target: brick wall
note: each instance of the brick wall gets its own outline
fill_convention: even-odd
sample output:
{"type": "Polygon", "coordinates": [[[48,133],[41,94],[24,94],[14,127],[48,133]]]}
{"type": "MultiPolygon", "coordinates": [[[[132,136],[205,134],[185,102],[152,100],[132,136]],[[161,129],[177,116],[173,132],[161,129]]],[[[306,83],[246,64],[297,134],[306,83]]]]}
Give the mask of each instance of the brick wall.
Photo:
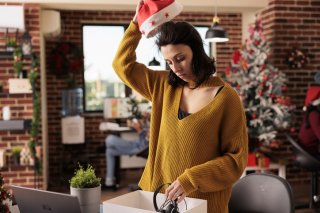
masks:
{"type": "MultiPolygon", "coordinates": [[[[296,113],[301,117],[301,108],[306,90],[313,82],[312,78],[316,70],[319,70],[319,33],[319,7],[319,2],[315,0],[283,1],[270,1],[269,6],[262,12],[265,29],[272,48],[274,66],[286,73],[289,79],[288,85],[289,89],[287,94],[292,97],[297,107],[296,113]],[[307,67],[299,70],[290,70],[283,61],[287,52],[293,45],[297,45],[311,54],[311,61],[307,67]]],[[[104,144],[105,133],[100,132],[98,126],[102,119],[102,113],[85,114],[86,144],[77,146],[64,147],[61,142],[61,92],[66,86],[63,77],[55,75],[50,67],[50,53],[53,47],[60,41],[71,41],[81,46],[81,24],[87,22],[107,23],[112,22],[128,23],[133,16],[133,12],[123,11],[112,12],[104,11],[61,11],[62,23],[62,35],[57,39],[46,41],[47,68],[48,114],[49,166],[49,187],[67,186],[75,161],[85,153],[96,153],[96,148],[104,144]]],[[[32,118],[32,102],[31,95],[8,95],[6,80],[14,75],[11,59],[0,59],[0,80],[4,81],[5,93],[0,95],[0,108],[5,105],[10,105],[12,112],[12,118],[32,118]]],[[[223,72],[230,60],[232,51],[241,45],[241,14],[231,13],[220,13],[221,25],[229,32],[230,42],[223,44],[217,44],[217,50],[218,72],[223,72]]],[[[17,183],[21,185],[32,185],[33,177],[32,167],[8,167],[0,169],[9,183],[17,183]]],[[[27,25],[32,34],[34,50],[39,53],[39,14],[40,8],[36,5],[26,4],[27,25]]],[[[19,132],[0,132],[0,148],[9,148],[14,144],[27,145],[29,138],[29,132],[25,131],[19,132]]],[[[192,13],[188,12],[180,15],[177,20],[183,20],[195,24],[204,24],[211,25],[213,13],[192,13]]],[[[98,175],[104,178],[105,170],[105,161],[104,156],[88,159],[96,169],[98,175]]],[[[287,173],[289,181],[308,180],[306,173],[289,166],[287,173]]],[[[83,85],[83,73],[78,73],[76,77],[79,85],[83,85]]],[[[290,148],[288,144],[280,151],[285,154],[290,153],[290,148]]],[[[0,40],[0,52],[4,48],[3,41],[0,40]]],[[[31,62],[26,61],[25,67],[29,66],[31,62]]]]}
{"type": "MultiPolygon", "coordinates": [[[[61,36],[57,39],[46,42],[47,66],[48,71],[47,76],[48,105],[49,149],[49,187],[55,187],[59,182],[59,186],[68,185],[68,180],[72,173],[76,157],[83,155],[85,148],[88,153],[94,153],[97,147],[104,145],[105,133],[100,132],[98,128],[103,116],[102,113],[89,114],[85,114],[85,127],[86,145],[82,146],[74,146],[73,152],[76,148],[80,154],[72,153],[69,147],[64,147],[61,143],[61,127],[60,122],[61,116],[61,90],[67,87],[62,76],[56,76],[50,66],[50,52],[55,45],[60,41],[70,41],[75,43],[80,47],[82,46],[81,27],[81,23],[108,23],[112,22],[121,23],[129,23],[134,14],[132,11],[120,11],[116,12],[100,11],[61,11],[62,25],[63,27],[61,36]],[[69,157],[62,153],[70,153],[74,161],[70,161],[69,157]],[[63,164],[67,163],[72,166],[67,167],[63,164]],[[59,175],[64,170],[64,176],[59,175]]],[[[226,44],[217,44],[217,51],[218,71],[223,72],[230,59],[230,55],[234,49],[240,46],[241,40],[241,24],[236,24],[241,22],[241,14],[223,14],[219,14],[222,26],[229,32],[230,42],[226,44]]],[[[194,24],[211,25],[213,14],[209,13],[183,13],[177,19],[187,21],[194,24]]],[[[100,157],[89,159],[95,168],[98,175],[104,177],[106,168],[104,155],[100,157]]],[[[82,73],[77,74],[77,81],[80,86],[84,83],[82,73]]]]}
{"type": "MultiPolygon", "coordinates": [[[[294,1],[270,1],[269,6],[262,12],[264,23],[265,31],[270,43],[273,54],[271,58],[274,65],[288,75],[288,90],[287,95],[293,98],[293,101],[297,106],[296,114],[301,117],[301,108],[306,90],[308,85],[312,84],[315,70],[320,68],[315,67],[317,60],[312,63],[302,70],[290,70],[284,62],[284,58],[288,51],[292,46],[293,42],[302,37],[302,33],[298,36],[292,36],[292,32],[288,31],[288,26],[294,25],[299,26],[305,22],[310,23],[312,18],[314,19],[316,15],[316,9],[312,10],[314,14],[310,16],[309,11],[315,5],[298,2],[296,6],[294,1]],[[298,18],[297,12],[293,12],[294,21],[290,15],[287,16],[277,12],[279,10],[287,10],[288,3],[293,4],[295,8],[304,8],[301,13],[311,17],[309,21],[302,18],[298,18]],[[301,19],[301,23],[294,23],[297,19],[301,19]],[[287,19],[286,25],[280,20],[287,19]]],[[[124,11],[118,12],[62,11],[63,33],[60,40],[72,41],[81,46],[81,23],[90,22],[106,23],[110,22],[127,23],[131,20],[133,13],[124,11]]],[[[217,44],[217,63],[218,72],[222,73],[229,62],[232,52],[241,45],[241,14],[231,13],[226,14],[224,13],[219,15],[221,25],[229,32],[230,42],[217,44]]],[[[60,96],[61,90],[60,86],[64,87],[62,80],[49,75],[48,82],[48,91],[53,92],[47,95],[53,100],[47,104],[51,107],[49,120],[55,121],[49,123],[49,127],[59,132],[60,126],[60,120],[59,113],[61,109],[60,96]]],[[[85,115],[86,123],[86,139],[89,141],[88,148],[94,151],[96,147],[103,144],[106,135],[98,130],[99,123],[102,119],[102,114],[85,115]]],[[[57,177],[58,171],[56,169],[60,159],[57,154],[61,151],[61,135],[54,131],[49,131],[50,149],[50,179],[57,177]]],[[[211,25],[213,14],[209,13],[183,13],[176,19],[190,22],[193,24],[202,24],[211,25]]],[[[287,172],[289,181],[305,181],[310,180],[307,173],[289,165],[287,172]]],[[[320,34],[315,32],[316,27],[312,25],[313,33],[308,33],[310,37],[308,44],[308,51],[312,52],[312,58],[316,58],[317,51],[316,48],[319,43],[316,36],[320,34]]],[[[105,171],[105,163],[104,156],[96,159],[93,163],[101,177],[104,177],[105,171]]],[[[285,155],[292,153],[289,144],[285,144],[278,152],[285,155]]],[[[46,46],[52,46],[56,42],[48,42],[46,46]]],[[[299,44],[306,48],[305,41],[299,44]]],[[[79,75],[77,80],[82,81],[82,75],[79,75]]],[[[283,135],[280,135],[278,139],[283,140],[283,135]]],[[[295,125],[298,129],[298,118],[295,125]]],[[[320,24],[314,21],[313,24],[320,24]]]]}
{"type": "MultiPolygon", "coordinates": [[[[296,138],[300,124],[302,115],[302,109],[304,102],[306,91],[309,86],[315,85],[314,79],[313,79],[315,72],[320,70],[320,2],[317,0],[269,0],[268,6],[262,13],[266,35],[270,42],[272,54],[272,64],[287,75],[288,83],[287,81],[288,88],[287,95],[291,97],[293,102],[297,106],[296,110],[294,111],[295,117],[294,125],[297,130],[292,135],[296,138]],[[308,55],[310,59],[309,63],[304,67],[300,69],[290,69],[285,62],[285,59],[288,53],[294,47],[300,49],[308,55]]],[[[310,178],[309,173],[292,166],[288,166],[287,171],[287,177],[291,182],[298,181],[308,181],[310,178]]],[[[282,154],[286,154],[291,152],[291,146],[287,142],[282,150],[282,154]]]]}
{"type": "MultiPolygon", "coordinates": [[[[3,106],[9,106],[11,110],[11,120],[22,119],[32,119],[33,107],[32,98],[32,94],[9,94],[8,89],[8,79],[16,77],[13,68],[13,56],[6,58],[0,58],[0,80],[3,84],[4,89],[2,94],[0,92],[0,108],[1,114],[3,106]]],[[[33,187],[34,185],[34,170],[32,166],[18,166],[13,164],[12,158],[8,157],[8,165],[0,169],[0,173],[4,176],[5,184],[14,184],[33,187]]],[[[39,43],[40,33],[40,7],[35,4],[24,4],[25,12],[26,28],[32,37],[33,50],[39,57],[40,49],[39,43]]],[[[21,131],[0,131],[0,149],[5,149],[9,151],[13,146],[18,146],[28,147],[30,136],[30,132],[26,130],[21,131]]],[[[0,32],[0,52],[5,51],[5,46],[4,33],[0,32]]],[[[29,70],[31,61],[30,59],[24,59],[23,64],[23,70],[29,70]]],[[[42,179],[40,176],[40,182],[38,186],[42,188],[42,179]]],[[[39,140],[41,145],[41,134],[39,140]]]]}

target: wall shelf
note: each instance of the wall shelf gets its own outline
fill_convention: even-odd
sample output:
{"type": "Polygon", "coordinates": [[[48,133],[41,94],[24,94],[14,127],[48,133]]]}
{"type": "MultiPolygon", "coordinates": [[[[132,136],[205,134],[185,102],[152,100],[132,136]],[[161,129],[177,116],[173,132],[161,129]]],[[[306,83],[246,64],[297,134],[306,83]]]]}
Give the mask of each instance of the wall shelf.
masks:
{"type": "MultiPolygon", "coordinates": [[[[0,51],[0,59],[13,59],[13,52],[4,51],[0,51]]],[[[31,59],[31,55],[23,55],[23,59],[31,59]]]]}
{"type": "Polygon", "coordinates": [[[6,59],[4,58],[12,59],[13,57],[13,52],[0,52],[0,59],[6,59]]]}
{"type": "Polygon", "coordinates": [[[0,131],[4,131],[27,130],[31,129],[31,119],[26,119],[28,120],[0,120],[0,131]]]}

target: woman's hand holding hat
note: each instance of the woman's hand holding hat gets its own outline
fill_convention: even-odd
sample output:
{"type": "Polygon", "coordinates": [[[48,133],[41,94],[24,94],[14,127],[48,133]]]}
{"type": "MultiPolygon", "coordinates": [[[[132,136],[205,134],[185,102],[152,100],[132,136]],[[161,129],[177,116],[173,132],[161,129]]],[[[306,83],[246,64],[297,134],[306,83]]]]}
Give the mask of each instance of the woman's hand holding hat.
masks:
{"type": "Polygon", "coordinates": [[[170,21],[182,12],[183,6],[179,3],[174,0],[139,0],[139,2],[136,9],[136,13],[133,19],[133,22],[138,24],[140,32],[147,38],[151,37],[155,35],[158,27],[162,24],[166,22],[170,21]]]}
{"type": "Polygon", "coordinates": [[[132,23],[138,24],[138,20],[137,17],[140,9],[144,3],[144,0],[139,0],[139,3],[137,5],[135,14],[132,21],[134,22],[132,23]]]}

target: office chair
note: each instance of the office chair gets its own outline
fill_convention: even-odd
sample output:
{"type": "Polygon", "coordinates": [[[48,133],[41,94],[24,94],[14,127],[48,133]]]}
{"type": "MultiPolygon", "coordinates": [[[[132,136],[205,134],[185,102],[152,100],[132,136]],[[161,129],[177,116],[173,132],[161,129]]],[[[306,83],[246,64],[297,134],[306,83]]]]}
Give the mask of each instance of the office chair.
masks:
{"type": "Polygon", "coordinates": [[[147,147],[141,151],[140,152],[136,154],[136,156],[141,157],[147,159],[148,157],[149,151],[149,147],[147,147]]]}
{"type": "Polygon", "coordinates": [[[291,187],[288,182],[284,179],[278,176],[270,174],[260,173],[252,173],[238,180],[234,185],[232,189],[231,197],[229,203],[229,213],[294,213],[294,206],[293,195],[291,187]]]}
{"type": "Polygon", "coordinates": [[[307,151],[297,142],[288,134],[285,134],[287,139],[291,144],[293,146],[293,150],[295,154],[294,158],[293,163],[295,166],[300,167],[307,170],[311,172],[312,176],[311,181],[310,193],[309,204],[304,204],[298,205],[297,204],[296,209],[306,208],[319,209],[320,205],[320,197],[318,191],[318,172],[320,169],[320,159],[315,156],[311,154],[307,151]]]}

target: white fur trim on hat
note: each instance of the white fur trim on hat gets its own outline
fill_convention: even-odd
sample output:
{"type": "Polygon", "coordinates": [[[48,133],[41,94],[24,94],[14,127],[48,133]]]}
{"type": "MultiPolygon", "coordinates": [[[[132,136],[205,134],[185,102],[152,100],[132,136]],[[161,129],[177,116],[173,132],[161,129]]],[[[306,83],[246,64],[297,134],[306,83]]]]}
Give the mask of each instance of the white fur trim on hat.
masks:
{"type": "Polygon", "coordinates": [[[179,3],[175,1],[169,5],[151,16],[143,22],[139,29],[141,33],[147,37],[147,38],[152,37],[155,33],[156,28],[162,24],[171,20],[182,12],[183,7],[182,4],[179,3]]]}

